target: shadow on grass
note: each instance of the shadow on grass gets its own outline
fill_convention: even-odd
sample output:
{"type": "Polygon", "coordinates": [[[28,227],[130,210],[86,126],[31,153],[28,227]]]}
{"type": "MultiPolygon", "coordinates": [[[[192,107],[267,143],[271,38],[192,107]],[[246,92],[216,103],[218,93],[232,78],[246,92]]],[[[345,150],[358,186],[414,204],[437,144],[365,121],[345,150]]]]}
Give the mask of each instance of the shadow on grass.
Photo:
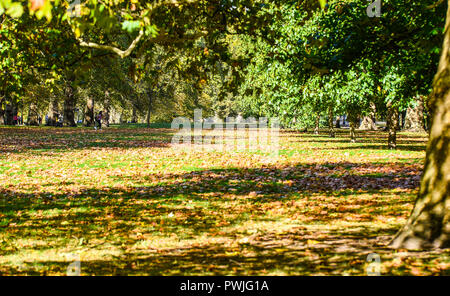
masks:
{"type": "MultiPolygon", "coordinates": [[[[335,147],[329,147],[331,146],[323,147],[318,147],[313,149],[322,150],[361,150],[365,149],[370,150],[385,150],[390,151],[390,150],[387,145],[382,144],[376,145],[369,145],[365,144],[361,145],[357,145],[359,143],[357,140],[356,145],[353,142],[352,145],[347,146],[335,147]]],[[[426,145],[412,145],[408,143],[409,144],[398,143],[396,149],[396,150],[403,151],[425,151],[426,149],[426,145]]],[[[336,143],[334,142],[327,142],[330,143],[336,143]]],[[[321,143],[325,143],[327,141],[325,141],[321,143]]],[[[311,141],[309,142],[313,142],[315,141],[311,141]]]]}
{"type": "MultiPolygon", "coordinates": [[[[389,169],[384,165],[344,163],[310,164],[279,168],[237,169],[218,169],[185,173],[156,175],[160,181],[157,185],[120,188],[81,189],[76,192],[65,191],[58,194],[41,193],[22,193],[0,188],[0,226],[8,229],[8,238],[0,243],[1,256],[14,255],[19,251],[13,239],[19,237],[47,241],[43,246],[22,246],[20,251],[43,251],[58,248],[77,248],[72,240],[82,238],[88,249],[101,249],[104,244],[123,251],[121,256],[103,261],[89,260],[83,264],[83,271],[87,274],[146,274],[150,275],[171,274],[262,274],[266,272],[273,274],[338,274],[346,264],[347,273],[362,273],[361,256],[374,247],[375,236],[390,236],[396,229],[374,230],[370,228],[330,230],[334,223],[341,221],[373,222],[380,218],[407,216],[413,197],[409,195],[393,196],[389,189],[414,190],[418,185],[417,168],[412,165],[400,164],[389,169]],[[274,233],[270,230],[249,235],[247,223],[273,223],[288,218],[297,224],[328,225],[321,241],[320,231],[300,230],[294,233],[274,233]],[[211,241],[188,246],[182,245],[176,248],[159,248],[155,240],[170,240],[173,235],[180,241],[197,241],[207,236],[211,241]],[[213,240],[218,236],[226,245],[242,236],[250,237],[250,243],[222,246],[213,240]],[[144,241],[150,241],[150,246],[132,249],[144,241]],[[354,268],[348,268],[348,261],[359,258],[354,268]],[[308,247],[308,240],[318,241],[308,247]]],[[[27,274],[43,273],[39,264],[43,264],[51,275],[60,272],[67,262],[33,262],[27,274]]],[[[145,176],[128,176],[135,181],[156,178],[151,174],[145,176]]],[[[3,266],[2,273],[10,274],[15,272],[3,266]]]]}
{"type": "MultiPolygon", "coordinates": [[[[235,168],[213,169],[174,173],[163,172],[156,174],[141,172],[124,176],[110,176],[112,180],[136,185],[130,186],[83,188],[70,189],[67,182],[57,194],[46,189],[57,183],[40,184],[45,189],[38,192],[24,192],[0,187],[0,227],[4,230],[0,238],[0,256],[11,258],[25,253],[29,256],[20,270],[13,264],[2,264],[0,274],[65,274],[69,262],[55,259],[53,252],[84,252],[86,257],[81,257],[82,275],[192,275],[337,274],[353,274],[364,275],[367,254],[374,252],[391,259],[394,253],[384,246],[399,227],[396,219],[406,217],[410,212],[420,178],[421,164],[399,163],[376,164],[368,163],[334,162],[321,164],[299,164],[281,167],[235,168]]],[[[69,130],[54,131],[52,135],[38,134],[34,136],[26,135],[23,143],[19,133],[3,142],[8,146],[13,138],[26,152],[47,145],[53,151],[62,145],[73,149],[91,147],[144,147],[153,141],[166,145],[172,131],[155,131],[152,140],[145,139],[153,130],[121,131],[87,132],[88,136],[69,130]]],[[[386,274],[408,274],[411,270],[387,269],[386,274]]],[[[438,256],[427,252],[427,261],[435,260],[438,256]]]]}
{"type": "MultiPolygon", "coordinates": [[[[383,275],[398,275],[411,274],[411,261],[404,260],[406,255],[400,256],[385,246],[389,240],[389,236],[380,236],[378,232],[372,229],[362,228],[357,231],[321,231],[298,228],[284,233],[268,232],[252,236],[250,240],[232,245],[211,244],[193,247],[171,248],[161,250],[153,249],[126,254],[102,260],[92,260],[80,258],[81,275],[137,275],[156,276],[195,275],[274,275],[367,275],[367,255],[375,253],[380,256],[382,261],[403,260],[405,261],[392,267],[388,265],[383,271],[383,275]]],[[[56,261],[38,261],[25,263],[22,269],[12,268],[8,269],[0,268],[4,274],[25,274],[32,275],[65,274],[70,262],[56,261]]],[[[412,260],[412,264],[419,262],[426,264],[442,257],[442,252],[411,252],[407,255],[420,260],[412,260]]],[[[449,270],[435,268],[434,274],[449,275],[449,270]]],[[[394,235],[394,230],[385,230],[384,235],[394,235]]]]}
{"type": "Polygon", "coordinates": [[[140,128],[136,130],[114,128],[101,130],[95,130],[91,128],[25,128],[0,128],[0,153],[19,153],[29,151],[44,151],[59,152],[68,150],[79,149],[124,148],[139,148],[162,147],[168,147],[174,131],[167,129],[150,129],[140,128]]]}

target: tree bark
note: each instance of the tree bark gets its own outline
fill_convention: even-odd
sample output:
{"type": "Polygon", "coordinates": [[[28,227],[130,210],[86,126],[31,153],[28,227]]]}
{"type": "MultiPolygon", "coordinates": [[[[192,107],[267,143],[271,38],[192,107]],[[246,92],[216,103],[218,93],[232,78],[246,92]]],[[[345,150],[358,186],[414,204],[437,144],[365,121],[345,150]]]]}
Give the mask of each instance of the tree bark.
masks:
{"type": "Polygon", "coordinates": [[[373,120],[370,116],[363,116],[363,118],[361,124],[358,129],[361,130],[376,130],[375,123],[373,120]]]}
{"type": "Polygon", "coordinates": [[[111,99],[109,93],[109,91],[105,91],[105,112],[103,118],[103,122],[106,127],[109,127],[110,125],[110,121],[111,103],[111,99]]]}
{"type": "Polygon", "coordinates": [[[407,110],[404,110],[400,113],[401,117],[400,115],[399,126],[399,130],[403,130],[405,126],[406,116],[407,110]]]}
{"type": "Polygon", "coordinates": [[[320,118],[320,114],[317,114],[316,116],[315,123],[314,134],[317,135],[319,134],[319,128],[320,118]]]}
{"type": "Polygon", "coordinates": [[[400,131],[402,128],[401,124],[402,120],[402,112],[399,111],[399,109],[397,109],[397,123],[396,127],[397,131],[400,131]]]}
{"type": "Polygon", "coordinates": [[[137,123],[137,111],[135,106],[133,106],[132,113],[131,123],[137,123]]]}
{"type": "Polygon", "coordinates": [[[57,120],[58,122],[59,108],[59,104],[57,98],[55,97],[54,99],[53,97],[49,106],[48,119],[47,125],[52,126],[56,126],[57,120]]]}
{"type": "Polygon", "coordinates": [[[0,124],[6,124],[5,121],[5,110],[3,108],[4,97],[1,93],[0,95],[0,124]]]}
{"type": "Polygon", "coordinates": [[[124,124],[128,123],[128,119],[125,109],[123,109],[120,116],[120,124],[124,124]]]}
{"type": "Polygon", "coordinates": [[[355,133],[357,123],[355,122],[358,120],[354,119],[352,120],[350,120],[350,141],[353,143],[357,142],[356,141],[356,131],[355,133]]]}
{"type": "Polygon", "coordinates": [[[334,124],[333,121],[334,117],[334,113],[332,107],[329,107],[328,113],[328,117],[329,133],[329,137],[334,138],[335,136],[334,124]]]}
{"type": "Polygon", "coordinates": [[[375,131],[376,129],[376,107],[375,103],[371,102],[370,103],[370,111],[369,115],[363,117],[361,124],[359,128],[361,130],[368,130],[375,131]]]}
{"type": "Polygon", "coordinates": [[[406,113],[404,129],[405,129],[412,132],[425,132],[424,125],[424,109],[423,98],[419,97],[416,101],[416,104],[413,108],[412,106],[408,107],[406,113]]]}
{"type": "Polygon", "coordinates": [[[450,0],[448,0],[447,14],[444,41],[439,67],[433,83],[433,91],[430,97],[430,103],[432,118],[430,136],[428,143],[424,170],[421,181],[419,193],[413,211],[406,224],[391,242],[391,246],[396,248],[419,249],[430,247],[443,248],[450,248],[450,124],[450,4],[450,0]]]}
{"type": "Polygon", "coordinates": [[[76,97],[75,95],[73,86],[72,86],[70,81],[69,81],[65,88],[64,93],[65,93],[64,110],[64,116],[63,120],[65,125],[73,127],[76,127],[75,116],[76,97]]]}
{"type": "Polygon", "coordinates": [[[356,129],[358,126],[359,117],[356,113],[355,115],[351,110],[348,113],[348,119],[350,127],[350,140],[352,143],[356,142],[356,129]]]}
{"type": "Polygon", "coordinates": [[[89,97],[87,100],[87,103],[85,113],[84,124],[86,127],[90,127],[94,126],[94,99],[93,97],[89,97]]]}
{"type": "Polygon", "coordinates": [[[148,104],[148,109],[146,121],[147,123],[147,127],[150,128],[150,123],[151,115],[153,104],[153,90],[149,90],[148,92],[147,90],[148,104]]]}
{"type": "Polygon", "coordinates": [[[388,140],[388,148],[391,149],[396,149],[396,135],[398,126],[399,116],[398,108],[393,106],[391,102],[390,101],[387,105],[387,120],[388,140]]]}
{"type": "Polygon", "coordinates": [[[15,112],[14,108],[15,107],[10,104],[6,104],[5,109],[5,125],[12,125],[14,124],[14,120],[13,120],[15,112]]]}
{"type": "Polygon", "coordinates": [[[39,117],[37,105],[34,103],[30,103],[28,115],[27,121],[27,125],[34,126],[39,126],[39,117]]]}

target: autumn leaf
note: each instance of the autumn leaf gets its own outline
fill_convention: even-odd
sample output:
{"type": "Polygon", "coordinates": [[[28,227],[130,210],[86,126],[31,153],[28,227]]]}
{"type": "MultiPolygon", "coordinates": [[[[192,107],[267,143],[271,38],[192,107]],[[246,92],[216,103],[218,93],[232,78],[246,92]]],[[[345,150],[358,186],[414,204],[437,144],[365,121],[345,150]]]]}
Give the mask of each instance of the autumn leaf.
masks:
{"type": "Polygon", "coordinates": [[[44,6],[46,0],[30,0],[31,6],[30,5],[30,10],[33,11],[37,10],[44,6]]]}

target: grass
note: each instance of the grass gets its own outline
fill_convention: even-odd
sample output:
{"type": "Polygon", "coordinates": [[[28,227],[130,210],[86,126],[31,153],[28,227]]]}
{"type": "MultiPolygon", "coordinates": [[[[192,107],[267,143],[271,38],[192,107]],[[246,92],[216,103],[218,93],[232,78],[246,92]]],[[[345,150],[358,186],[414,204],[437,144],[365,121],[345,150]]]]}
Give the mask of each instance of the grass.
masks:
{"type": "Polygon", "coordinates": [[[360,132],[357,143],[349,143],[348,132],[339,130],[335,139],[328,138],[325,131],[319,135],[289,131],[281,132],[279,157],[262,152],[205,151],[200,148],[187,150],[170,143],[174,130],[121,125],[100,131],[83,128],[0,128],[0,275],[65,275],[70,263],[79,257],[82,275],[366,275],[368,253],[376,253],[381,256],[381,275],[449,275],[449,251],[418,251],[392,250],[385,245],[405,222],[412,208],[417,191],[423,163],[426,135],[400,132],[397,151],[387,150],[386,134],[381,132],[360,132]]]}

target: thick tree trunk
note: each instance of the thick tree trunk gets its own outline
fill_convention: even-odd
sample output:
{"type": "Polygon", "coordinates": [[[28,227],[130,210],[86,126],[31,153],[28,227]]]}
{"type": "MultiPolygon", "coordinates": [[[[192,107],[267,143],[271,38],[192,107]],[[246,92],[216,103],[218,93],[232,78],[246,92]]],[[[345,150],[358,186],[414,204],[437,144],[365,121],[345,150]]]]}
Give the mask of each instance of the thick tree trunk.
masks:
{"type": "Polygon", "coordinates": [[[361,130],[372,130],[372,131],[376,130],[376,107],[375,103],[371,102],[370,103],[370,111],[369,115],[363,117],[361,124],[359,128],[361,130]]]}
{"type": "Polygon", "coordinates": [[[88,97],[86,107],[84,119],[84,124],[86,127],[90,127],[94,126],[94,98],[92,97],[88,97]]]}
{"type": "Polygon", "coordinates": [[[35,103],[31,103],[29,107],[27,122],[27,125],[34,126],[39,126],[39,117],[37,105],[35,103]]]}
{"type": "Polygon", "coordinates": [[[334,138],[335,136],[334,123],[333,121],[334,117],[334,113],[332,107],[330,107],[328,111],[328,117],[329,133],[329,137],[334,138]]]}
{"type": "Polygon", "coordinates": [[[429,247],[450,248],[450,30],[450,0],[448,0],[448,5],[444,43],[437,73],[434,80],[430,104],[433,114],[424,170],[417,199],[412,213],[403,229],[395,237],[391,244],[395,248],[418,249],[429,247]]]}
{"type": "Polygon", "coordinates": [[[14,114],[17,114],[14,107],[10,104],[6,104],[5,109],[5,125],[13,125],[14,123],[14,114]]]}
{"type": "Polygon", "coordinates": [[[388,103],[387,106],[387,118],[388,142],[388,148],[391,149],[396,149],[396,135],[398,126],[399,116],[398,108],[392,106],[392,103],[388,103]]]}
{"type": "Polygon", "coordinates": [[[371,117],[369,116],[363,116],[362,121],[358,129],[361,130],[376,130],[375,123],[371,117]]]}
{"type": "Polygon", "coordinates": [[[64,92],[65,93],[64,110],[64,116],[63,120],[65,125],[73,127],[76,127],[75,116],[76,97],[74,91],[74,89],[70,82],[67,82],[70,84],[66,85],[64,92]]]}
{"type": "Polygon", "coordinates": [[[424,109],[423,98],[419,97],[416,101],[416,105],[413,107],[408,107],[406,113],[404,129],[414,132],[425,132],[424,125],[424,109]]]}
{"type": "Polygon", "coordinates": [[[316,116],[315,123],[314,134],[317,135],[319,134],[319,128],[320,118],[320,114],[317,114],[316,116]]]}
{"type": "Polygon", "coordinates": [[[57,98],[53,98],[49,106],[48,117],[47,125],[52,126],[56,126],[58,120],[59,110],[59,104],[57,98]]]}

